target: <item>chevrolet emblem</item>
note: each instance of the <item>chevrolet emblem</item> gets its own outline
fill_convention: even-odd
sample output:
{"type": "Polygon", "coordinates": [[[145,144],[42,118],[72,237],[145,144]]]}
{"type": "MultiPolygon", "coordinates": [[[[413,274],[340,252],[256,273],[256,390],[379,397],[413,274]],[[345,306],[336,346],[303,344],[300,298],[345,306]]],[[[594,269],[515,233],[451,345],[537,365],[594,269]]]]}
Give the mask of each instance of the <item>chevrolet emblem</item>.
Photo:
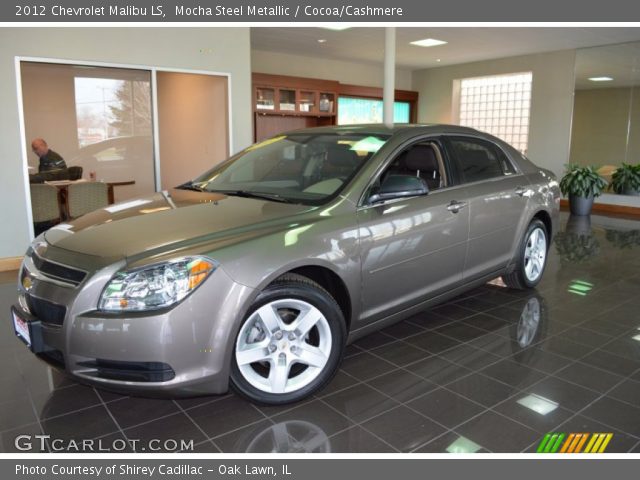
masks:
{"type": "Polygon", "coordinates": [[[28,291],[32,288],[33,284],[33,282],[30,276],[29,275],[25,275],[22,279],[22,285],[25,290],[28,291]]]}

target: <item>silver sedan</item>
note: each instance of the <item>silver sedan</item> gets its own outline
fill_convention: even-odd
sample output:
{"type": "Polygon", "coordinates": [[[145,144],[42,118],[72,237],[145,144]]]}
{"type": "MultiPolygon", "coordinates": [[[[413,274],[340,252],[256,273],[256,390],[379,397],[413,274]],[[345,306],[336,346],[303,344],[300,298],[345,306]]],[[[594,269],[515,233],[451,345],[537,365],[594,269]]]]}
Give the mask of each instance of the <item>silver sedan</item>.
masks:
{"type": "Polygon", "coordinates": [[[36,238],[26,253],[19,275],[19,294],[12,311],[15,333],[36,355],[80,381],[116,391],[145,395],[195,395],[227,392],[229,386],[256,403],[279,404],[300,400],[324,387],[335,374],[348,343],[500,276],[509,288],[535,288],[543,274],[550,242],[558,221],[560,192],[553,173],[538,167],[503,141],[468,128],[438,125],[364,126],[315,128],[283,134],[250,147],[176,189],[113,205],[53,228],[36,238]]]}

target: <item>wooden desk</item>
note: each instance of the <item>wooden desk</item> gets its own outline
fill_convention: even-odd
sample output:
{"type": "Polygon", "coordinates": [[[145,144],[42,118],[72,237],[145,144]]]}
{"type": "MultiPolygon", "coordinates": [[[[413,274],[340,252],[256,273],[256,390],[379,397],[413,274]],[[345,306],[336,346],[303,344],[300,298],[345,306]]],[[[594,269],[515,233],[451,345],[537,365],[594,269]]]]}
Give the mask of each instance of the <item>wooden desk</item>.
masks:
{"type": "Polygon", "coordinates": [[[114,199],[114,187],[121,186],[123,186],[134,185],[135,183],[134,179],[129,181],[111,182],[107,182],[108,188],[108,198],[109,204],[113,204],[115,200],[114,199]]]}

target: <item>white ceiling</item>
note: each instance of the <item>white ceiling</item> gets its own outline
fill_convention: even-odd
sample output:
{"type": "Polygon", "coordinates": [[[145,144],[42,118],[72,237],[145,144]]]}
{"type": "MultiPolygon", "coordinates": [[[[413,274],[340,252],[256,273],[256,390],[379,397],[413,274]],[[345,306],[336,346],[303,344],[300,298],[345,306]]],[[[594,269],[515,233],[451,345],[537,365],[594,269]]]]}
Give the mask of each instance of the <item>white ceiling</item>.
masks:
{"type": "MultiPolygon", "coordinates": [[[[640,28],[578,27],[398,27],[396,31],[396,62],[399,67],[413,70],[557,50],[581,48],[640,40],[640,28]],[[413,46],[409,42],[426,38],[432,38],[447,41],[446,45],[428,48],[413,46]]],[[[251,27],[251,44],[253,49],[333,59],[379,64],[383,62],[384,38],[384,27],[356,27],[341,31],[333,31],[321,28],[273,27],[251,27]],[[318,39],[325,39],[325,43],[319,43],[318,39]]]]}
{"type": "Polygon", "coordinates": [[[640,85],[640,43],[629,43],[631,44],[612,45],[581,50],[576,54],[576,89],[614,88],[640,85]],[[587,80],[591,77],[601,77],[606,76],[613,78],[613,81],[601,82],[594,82],[587,80]]]}

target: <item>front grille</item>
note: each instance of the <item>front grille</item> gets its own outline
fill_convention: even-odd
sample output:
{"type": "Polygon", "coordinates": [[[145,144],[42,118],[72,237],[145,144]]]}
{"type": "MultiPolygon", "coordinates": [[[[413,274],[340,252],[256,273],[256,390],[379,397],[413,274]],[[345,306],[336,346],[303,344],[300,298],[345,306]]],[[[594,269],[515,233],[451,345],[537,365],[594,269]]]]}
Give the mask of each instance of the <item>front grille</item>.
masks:
{"type": "Polygon", "coordinates": [[[36,254],[32,253],[31,257],[34,264],[39,271],[44,275],[53,279],[59,280],[77,286],[83,281],[86,276],[86,272],[76,269],[51,262],[40,257],[36,254]]]}
{"type": "Polygon", "coordinates": [[[140,382],[163,382],[171,380],[175,377],[175,372],[168,364],[160,362],[131,362],[97,359],[78,363],[79,366],[95,369],[93,372],[83,372],[84,374],[106,379],[114,380],[140,382]]]}
{"type": "Polygon", "coordinates": [[[61,305],[26,294],[25,296],[28,308],[32,315],[44,323],[60,326],[63,325],[66,312],[66,307],[61,305]]]}

